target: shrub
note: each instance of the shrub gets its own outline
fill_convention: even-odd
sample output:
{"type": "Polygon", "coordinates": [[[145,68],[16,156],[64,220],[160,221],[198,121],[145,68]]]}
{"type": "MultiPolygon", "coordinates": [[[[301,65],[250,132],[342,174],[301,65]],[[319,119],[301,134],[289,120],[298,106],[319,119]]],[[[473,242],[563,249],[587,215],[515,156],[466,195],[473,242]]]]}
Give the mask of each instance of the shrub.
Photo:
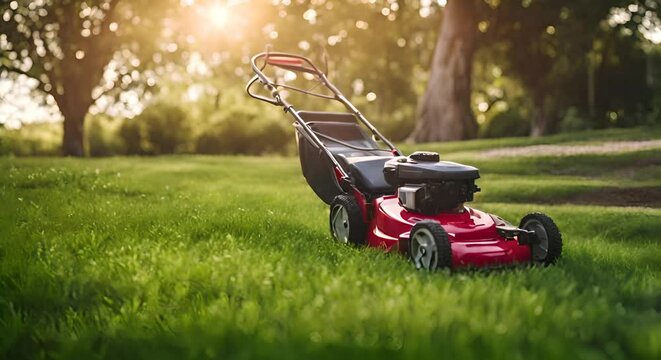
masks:
{"type": "Polygon", "coordinates": [[[19,156],[55,156],[61,154],[62,123],[36,123],[34,124],[24,124],[20,129],[10,129],[4,128],[0,129],[0,155],[6,155],[11,154],[19,156]]]}
{"type": "Polygon", "coordinates": [[[529,136],[531,128],[530,122],[522,117],[520,113],[512,109],[511,109],[504,112],[497,114],[480,129],[480,136],[484,138],[515,137],[529,136]]]}
{"type": "Polygon", "coordinates": [[[572,132],[591,129],[592,127],[591,121],[585,116],[581,116],[581,115],[578,109],[574,107],[569,107],[565,114],[560,122],[559,127],[560,132],[572,132]]]}
{"type": "Polygon", "coordinates": [[[128,154],[149,155],[171,154],[184,152],[188,152],[192,134],[192,129],[187,114],[181,107],[161,102],[158,102],[144,109],[144,112],[134,119],[127,119],[120,129],[119,133],[128,154]]]}
{"type": "Polygon", "coordinates": [[[119,120],[114,120],[102,115],[98,115],[94,116],[90,116],[86,122],[87,147],[89,155],[94,157],[111,156],[124,154],[126,151],[120,138],[119,137],[118,125],[120,124],[119,120]]]}
{"type": "Polygon", "coordinates": [[[256,155],[268,153],[278,153],[282,154],[287,152],[288,146],[293,139],[293,132],[285,119],[274,119],[260,113],[259,109],[239,106],[234,106],[229,109],[214,114],[207,129],[197,139],[195,148],[196,152],[206,154],[241,154],[256,155]]]}
{"type": "Polygon", "coordinates": [[[118,134],[122,141],[124,146],[125,154],[138,155],[144,155],[145,153],[142,146],[142,139],[140,127],[139,123],[134,119],[127,119],[123,121],[122,125],[120,128],[118,134]]]}
{"type": "Polygon", "coordinates": [[[11,146],[8,135],[8,130],[5,129],[4,126],[0,126],[0,156],[4,155],[8,155],[12,153],[11,148],[11,146]]]}
{"type": "Polygon", "coordinates": [[[146,139],[149,145],[151,154],[170,154],[186,151],[192,131],[184,110],[177,106],[161,103],[153,106],[147,109],[139,116],[138,121],[141,121],[145,131],[146,139]]]}

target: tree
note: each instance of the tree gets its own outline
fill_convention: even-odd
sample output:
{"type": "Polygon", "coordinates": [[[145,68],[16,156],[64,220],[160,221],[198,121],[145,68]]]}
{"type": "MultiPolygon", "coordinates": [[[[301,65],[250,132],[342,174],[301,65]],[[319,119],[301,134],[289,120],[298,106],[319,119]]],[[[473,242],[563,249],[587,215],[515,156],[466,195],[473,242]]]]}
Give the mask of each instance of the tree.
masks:
{"type": "MultiPolygon", "coordinates": [[[[0,4],[0,35],[0,72],[25,75],[38,81],[37,89],[53,97],[64,119],[62,149],[64,156],[84,156],[84,119],[91,105],[100,97],[108,92],[117,91],[136,83],[140,76],[134,69],[146,67],[153,59],[153,54],[159,51],[159,40],[173,40],[177,35],[176,29],[169,29],[168,33],[171,39],[162,39],[163,28],[168,22],[168,12],[178,6],[179,2],[174,0],[160,1],[157,7],[149,0],[63,0],[15,1],[0,4]],[[114,80],[104,79],[104,71],[113,58],[118,64],[118,74],[114,80]]],[[[174,52],[177,48],[176,44],[167,47],[164,52],[174,52]]]]}
{"type": "Polygon", "coordinates": [[[478,7],[483,5],[473,0],[449,0],[445,8],[442,23],[435,52],[433,57],[428,85],[419,107],[417,124],[409,139],[418,142],[423,142],[467,139],[476,137],[478,127],[470,107],[471,91],[471,82],[473,59],[476,48],[478,18],[478,7]]]}
{"type": "MultiPolygon", "coordinates": [[[[404,140],[409,134],[414,124],[419,85],[416,75],[424,72],[433,51],[441,12],[438,6],[416,0],[379,1],[347,0],[340,6],[327,7],[328,2],[310,1],[293,1],[288,5],[279,5],[280,14],[287,14],[273,24],[278,34],[277,39],[272,41],[273,49],[305,53],[318,63],[322,63],[322,54],[327,51],[331,79],[386,136],[396,141],[404,140]]],[[[307,107],[306,98],[296,98],[296,103],[307,107]]]]}
{"type": "Polygon", "coordinates": [[[602,21],[608,17],[611,8],[628,2],[620,0],[599,1],[583,0],[562,1],[556,0],[537,0],[533,1],[501,0],[499,6],[493,10],[489,19],[489,42],[487,46],[496,44],[502,52],[502,64],[508,74],[519,80],[527,92],[532,105],[531,136],[544,135],[553,130],[559,118],[561,109],[574,105],[575,100],[584,97],[581,91],[590,87],[583,79],[591,77],[590,62],[590,55],[602,21]]]}
{"type": "Polygon", "coordinates": [[[640,32],[640,27],[652,22],[649,14],[658,12],[658,5],[653,0],[637,1],[615,0],[594,1],[590,0],[502,0],[496,1],[480,0],[449,0],[445,8],[426,92],[420,103],[416,127],[409,139],[416,141],[458,140],[475,137],[477,126],[470,108],[472,89],[471,73],[474,54],[478,50],[489,52],[489,57],[505,70],[505,75],[518,80],[526,92],[531,108],[531,136],[543,135],[555,129],[564,108],[576,105],[577,99],[585,99],[590,114],[594,116],[597,69],[593,59],[603,57],[596,48],[605,23],[614,7],[628,7],[636,10],[630,17],[632,21],[626,24],[630,33],[640,32]]]}

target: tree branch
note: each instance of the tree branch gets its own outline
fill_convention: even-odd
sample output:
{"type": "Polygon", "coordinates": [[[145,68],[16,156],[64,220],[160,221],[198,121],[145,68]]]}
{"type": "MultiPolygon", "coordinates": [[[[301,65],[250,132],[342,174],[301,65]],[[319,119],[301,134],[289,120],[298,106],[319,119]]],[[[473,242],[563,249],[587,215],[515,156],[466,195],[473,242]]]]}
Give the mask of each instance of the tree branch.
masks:
{"type": "Polygon", "coordinates": [[[8,71],[8,72],[26,76],[37,81],[37,90],[41,91],[44,95],[50,95],[57,101],[61,100],[61,96],[55,91],[56,87],[55,85],[51,83],[51,90],[46,90],[45,86],[46,84],[39,78],[29,71],[25,71],[17,68],[8,66],[0,63],[0,72],[4,71],[8,71]]]}
{"type": "Polygon", "coordinates": [[[39,83],[38,84],[37,88],[47,94],[51,93],[47,91],[45,89],[45,83],[41,81],[41,79],[28,71],[25,71],[14,67],[10,67],[3,64],[0,64],[0,71],[8,71],[8,72],[26,76],[37,81],[39,83]]]}
{"type": "Polygon", "coordinates": [[[92,98],[92,104],[93,104],[102,97],[114,91],[117,91],[117,88],[114,86],[111,88],[103,90],[100,94],[92,98]]]}
{"type": "Polygon", "coordinates": [[[119,0],[110,0],[108,9],[105,12],[105,16],[101,24],[102,30],[100,31],[109,31],[109,30],[108,26],[114,17],[116,7],[119,2],[119,0]]]}

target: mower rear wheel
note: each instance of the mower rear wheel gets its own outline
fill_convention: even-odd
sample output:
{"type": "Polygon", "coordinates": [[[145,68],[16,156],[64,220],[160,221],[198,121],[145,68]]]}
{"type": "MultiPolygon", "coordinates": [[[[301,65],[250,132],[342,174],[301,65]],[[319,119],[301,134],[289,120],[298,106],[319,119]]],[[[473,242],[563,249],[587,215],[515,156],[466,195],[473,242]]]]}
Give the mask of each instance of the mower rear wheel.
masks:
{"type": "Polygon", "coordinates": [[[443,268],[451,268],[452,264],[452,254],[451,245],[447,234],[443,227],[438,222],[429,220],[424,220],[415,224],[410,232],[409,245],[409,255],[411,260],[417,269],[423,269],[432,271],[443,268]]]}
{"type": "Polygon", "coordinates": [[[357,201],[353,196],[345,195],[339,195],[334,198],[331,204],[329,223],[332,236],[339,242],[362,246],[366,243],[366,237],[367,227],[363,219],[363,214],[357,201]]]}
{"type": "Polygon", "coordinates": [[[555,263],[562,253],[562,239],[561,234],[557,226],[550,217],[542,213],[532,213],[527,215],[522,219],[519,227],[526,230],[531,230],[535,232],[537,241],[531,245],[531,257],[533,263],[541,265],[550,265],[555,263]]]}

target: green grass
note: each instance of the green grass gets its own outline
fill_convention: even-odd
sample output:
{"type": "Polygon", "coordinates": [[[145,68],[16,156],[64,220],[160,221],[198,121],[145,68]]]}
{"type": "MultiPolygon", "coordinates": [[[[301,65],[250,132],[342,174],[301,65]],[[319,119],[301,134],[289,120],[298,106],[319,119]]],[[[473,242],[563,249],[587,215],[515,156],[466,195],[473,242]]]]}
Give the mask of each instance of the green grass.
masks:
{"type": "MultiPolygon", "coordinates": [[[[515,221],[529,211],[546,211],[560,225],[565,243],[564,256],[555,267],[430,274],[415,271],[405,258],[375,250],[346,247],[332,242],[327,229],[328,208],[307,188],[295,158],[210,157],[126,158],[98,159],[0,158],[0,358],[172,358],[302,358],[395,358],[528,359],[532,358],[657,359],[661,357],[661,210],[657,208],[547,204],[547,200],[607,187],[659,187],[659,150],[608,156],[480,159],[479,153],[457,147],[443,152],[445,158],[479,164],[483,177],[478,184],[484,189],[473,205],[515,221]]],[[[617,134],[635,140],[644,132],[635,130],[617,134]]],[[[611,139],[599,132],[587,134],[594,138],[611,139]]],[[[480,142],[471,142],[476,151],[485,149],[480,142]]]]}

